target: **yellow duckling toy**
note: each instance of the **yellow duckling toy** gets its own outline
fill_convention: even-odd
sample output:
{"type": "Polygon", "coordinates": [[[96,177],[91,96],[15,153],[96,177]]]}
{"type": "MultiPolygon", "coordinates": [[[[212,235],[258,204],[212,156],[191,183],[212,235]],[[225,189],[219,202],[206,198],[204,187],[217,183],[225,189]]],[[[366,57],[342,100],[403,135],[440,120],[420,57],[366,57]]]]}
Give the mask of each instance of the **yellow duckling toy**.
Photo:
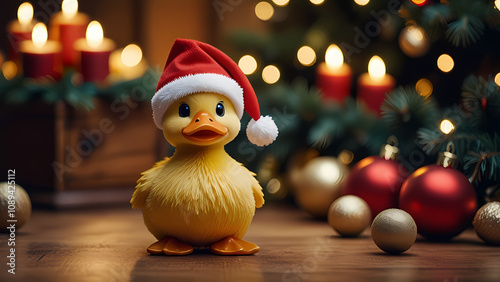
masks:
{"type": "Polygon", "coordinates": [[[252,173],[229,156],[224,150],[224,146],[235,138],[240,130],[240,120],[245,110],[252,118],[247,128],[247,136],[251,142],[259,146],[264,146],[274,142],[279,132],[272,118],[260,116],[258,102],[252,87],[238,65],[222,52],[211,45],[193,40],[177,39],[173,46],[158,84],[157,91],[152,100],[153,116],[156,126],[161,129],[166,140],[176,148],[174,155],[155,164],[153,168],[144,172],[139,180],[131,200],[132,208],[142,209],[145,225],[158,240],[146,249],[150,254],[185,255],[193,253],[193,247],[209,247],[211,252],[222,255],[247,255],[256,253],[260,250],[258,246],[242,239],[250,224],[255,212],[255,207],[260,208],[264,203],[262,189],[252,173]]]}

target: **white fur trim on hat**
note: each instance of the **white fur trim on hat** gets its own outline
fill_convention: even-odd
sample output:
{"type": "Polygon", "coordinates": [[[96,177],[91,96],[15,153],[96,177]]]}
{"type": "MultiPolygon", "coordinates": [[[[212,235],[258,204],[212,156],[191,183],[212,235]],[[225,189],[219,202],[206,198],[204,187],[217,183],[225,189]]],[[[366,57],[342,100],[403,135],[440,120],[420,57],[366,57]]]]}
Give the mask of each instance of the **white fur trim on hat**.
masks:
{"type": "Polygon", "coordinates": [[[277,138],[278,134],[278,129],[275,123],[272,118],[273,117],[267,116],[260,116],[259,120],[252,120],[248,123],[246,131],[247,137],[249,141],[256,145],[261,146],[266,146],[272,143],[277,138]]]}
{"type": "Polygon", "coordinates": [[[243,96],[243,90],[235,80],[229,77],[220,74],[210,73],[200,73],[197,74],[180,77],[168,83],[159,89],[155,94],[152,99],[153,118],[156,126],[160,129],[163,129],[163,118],[165,113],[171,104],[175,101],[190,94],[201,92],[213,92],[221,94],[229,98],[232,102],[237,115],[241,119],[244,107],[243,96]]]}

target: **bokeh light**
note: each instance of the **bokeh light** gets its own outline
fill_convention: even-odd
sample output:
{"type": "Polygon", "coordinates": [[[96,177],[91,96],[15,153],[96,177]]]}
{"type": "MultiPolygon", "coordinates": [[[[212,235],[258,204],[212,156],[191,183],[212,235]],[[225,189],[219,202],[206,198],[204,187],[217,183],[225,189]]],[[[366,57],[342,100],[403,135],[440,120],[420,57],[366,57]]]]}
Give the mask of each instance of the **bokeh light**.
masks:
{"type": "Polygon", "coordinates": [[[496,0],[495,2],[495,6],[499,11],[500,9],[500,0],[496,0]]]}
{"type": "Polygon", "coordinates": [[[494,79],[495,83],[499,86],[500,86],[500,72],[498,73],[497,73],[494,79]]]}
{"type": "Polygon", "coordinates": [[[272,0],[274,4],[275,3],[278,6],[282,7],[286,6],[289,2],[289,0],[272,0]]]}
{"type": "Polygon", "coordinates": [[[453,59],[450,55],[446,54],[441,54],[443,55],[440,55],[437,61],[437,65],[440,70],[444,72],[450,72],[454,67],[454,63],[453,59]]]}
{"type": "Polygon", "coordinates": [[[277,82],[279,80],[280,76],[280,72],[278,68],[276,66],[272,65],[269,65],[265,67],[262,72],[262,77],[265,82],[269,84],[273,84],[277,82]]]}
{"type": "Polygon", "coordinates": [[[138,45],[134,44],[128,44],[123,50],[121,54],[121,59],[124,65],[131,67],[135,66],[141,62],[142,58],[142,51],[140,47],[138,45]]]}
{"type": "Polygon", "coordinates": [[[17,74],[17,66],[15,62],[11,61],[7,61],[3,63],[1,69],[5,79],[10,80],[14,78],[17,74]]]}
{"type": "Polygon", "coordinates": [[[355,3],[361,6],[363,6],[367,5],[370,1],[371,0],[354,0],[355,3]]]}
{"type": "Polygon", "coordinates": [[[418,6],[422,6],[426,4],[425,3],[428,1],[426,0],[411,0],[414,4],[418,6]]]}
{"type": "Polygon", "coordinates": [[[297,57],[300,63],[305,66],[310,66],[314,64],[316,60],[316,54],[314,50],[310,47],[308,46],[303,46],[298,50],[297,55],[297,57]]]}
{"type": "Polygon", "coordinates": [[[415,88],[418,94],[426,98],[430,96],[432,94],[433,90],[433,86],[431,82],[427,79],[423,78],[416,83],[415,88]]]}
{"type": "Polygon", "coordinates": [[[310,0],[311,3],[315,5],[320,5],[325,1],[323,0],[310,0]]]}
{"type": "Polygon", "coordinates": [[[440,124],[440,129],[444,134],[448,134],[452,132],[455,128],[454,124],[449,120],[448,119],[444,119],[440,124]]]}
{"type": "Polygon", "coordinates": [[[271,19],[274,14],[274,10],[273,6],[269,3],[264,1],[260,2],[255,6],[255,13],[258,18],[264,21],[271,19]]]}
{"type": "Polygon", "coordinates": [[[257,62],[255,58],[250,55],[243,55],[238,62],[238,65],[243,72],[244,73],[247,75],[249,75],[255,72],[257,68],[257,62]]]}

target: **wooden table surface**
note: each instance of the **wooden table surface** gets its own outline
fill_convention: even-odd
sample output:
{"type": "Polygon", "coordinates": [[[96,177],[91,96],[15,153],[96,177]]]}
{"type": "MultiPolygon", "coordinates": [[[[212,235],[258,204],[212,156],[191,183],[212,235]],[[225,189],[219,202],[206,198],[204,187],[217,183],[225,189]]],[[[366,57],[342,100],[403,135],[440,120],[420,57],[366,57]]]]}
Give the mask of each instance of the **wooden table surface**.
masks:
{"type": "Polygon", "coordinates": [[[433,243],[420,240],[405,254],[394,256],[388,255],[379,250],[372,241],[368,230],[359,238],[341,238],[325,222],[313,219],[303,212],[289,206],[269,204],[258,211],[245,239],[260,245],[261,251],[255,255],[229,257],[214,255],[204,250],[196,250],[192,255],[181,257],[151,256],[144,249],[155,240],[143,224],[140,211],[127,208],[59,211],[34,211],[30,222],[16,233],[16,275],[7,273],[6,258],[8,254],[7,234],[0,235],[0,257],[2,257],[0,281],[192,281],[288,281],[292,282],[307,281],[423,281],[456,282],[467,281],[500,281],[500,247],[487,246],[478,239],[473,230],[468,230],[449,243],[433,243]]]}

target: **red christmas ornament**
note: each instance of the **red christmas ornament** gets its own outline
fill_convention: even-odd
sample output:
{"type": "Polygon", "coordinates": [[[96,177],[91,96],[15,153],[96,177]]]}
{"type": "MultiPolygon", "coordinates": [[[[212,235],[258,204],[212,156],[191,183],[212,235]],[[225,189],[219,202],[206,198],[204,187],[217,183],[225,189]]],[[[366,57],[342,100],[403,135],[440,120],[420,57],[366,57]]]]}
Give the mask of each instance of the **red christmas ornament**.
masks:
{"type": "Polygon", "coordinates": [[[457,156],[450,152],[450,144],[447,152],[442,153],[436,165],[428,165],[417,170],[406,179],[402,186],[399,198],[399,207],[410,214],[416,222],[418,233],[430,239],[436,239],[438,240],[449,239],[459,234],[470,225],[477,209],[477,203],[475,190],[469,181],[462,173],[455,169],[457,162],[457,156]]]}
{"type": "MultiPolygon", "coordinates": [[[[396,161],[399,151],[397,147],[388,144],[382,148],[380,156],[374,156],[368,157],[360,161],[353,167],[344,183],[342,190],[342,195],[355,195],[366,201],[370,208],[372,216],[372,219],[382,211],[390,208],[394,208],[398,207],[398,198],[401,186],[404,180],[408,175],[407,169],[396,161]]],[[[393,140],[397,142],[396,138],[390,137],[389,141],[393,140]]]]}

